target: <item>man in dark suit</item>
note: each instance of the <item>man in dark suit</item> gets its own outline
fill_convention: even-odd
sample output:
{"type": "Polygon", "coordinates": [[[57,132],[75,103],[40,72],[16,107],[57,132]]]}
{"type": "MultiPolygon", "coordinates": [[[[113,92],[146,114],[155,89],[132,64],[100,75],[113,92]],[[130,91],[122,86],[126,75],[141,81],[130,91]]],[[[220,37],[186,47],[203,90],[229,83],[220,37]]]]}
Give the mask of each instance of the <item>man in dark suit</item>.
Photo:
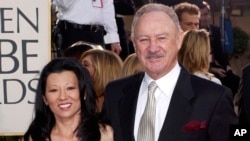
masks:
{"type": "Polygon", "coordinates": [[[204,1],[203,0],[203,4],[200,9],[201,14],[200,21],[200,28],[202,28],[206,29],[209,33],[210,39],[211,53],[212,57],[210,65],[210,72],[214,74],[217,78],[221,80],[222,84],[230,88],[235,96],[237,92],[239,84],[239,79],[241,78],[235,74],[234,74],[229,62],[229,60],[225,52],[224,51],[221,41],[221,35],[220,28],[214,25],[210,24],[211,17],[210,16],[210,7],[208,3],[204,1]]]}
{"type": "Polygon", "coordinates": [[[240,124],[249,124],[250,126],[250,63],[242,68],[242,75],[239,88],[239,92],[238,93],[240,96],[238,108],[239,116],[239,120],[240,124]]]}
{"type": "Polygon", "coordinates": [[[157,141],[175,141],[179,140],[186,141],[229,141],[229,125],[239,123],[233,107],[232,93],[228,88],[190,74],[181,66],[177,63],[177,55],[182,41],[183,33],[179,25],[178,19],[172,8],[161,4],[146,4],[136,12],[132,25],[131,32],[131,37],[135,47],[135,51],[141,64],[144,68],[145,72],[140,73],[109,83],[106,88],[102,113],[103,113],[103,120],[112,125],[114,132],[115,141],[157,141]],[[152,82],[156,83],[156,89],[152,94],[147,86],[152,82]],[[146,118],[148,123],[144,124],[146,118]],[[152,130],[144,135],[148,130],[152,130]]]}

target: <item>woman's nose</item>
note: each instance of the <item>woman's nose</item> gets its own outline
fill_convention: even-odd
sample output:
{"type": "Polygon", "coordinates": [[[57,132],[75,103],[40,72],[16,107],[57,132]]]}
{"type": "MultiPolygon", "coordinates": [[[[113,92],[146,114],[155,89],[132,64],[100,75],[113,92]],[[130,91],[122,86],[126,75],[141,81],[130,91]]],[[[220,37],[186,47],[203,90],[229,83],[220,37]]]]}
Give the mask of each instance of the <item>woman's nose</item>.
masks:
{"type": "Polygon", "coordinates": [[[65,90],[61,90],[59,95],[59,99],[62,100],[66,99],[67,97],[67,91],[65,90]]]}

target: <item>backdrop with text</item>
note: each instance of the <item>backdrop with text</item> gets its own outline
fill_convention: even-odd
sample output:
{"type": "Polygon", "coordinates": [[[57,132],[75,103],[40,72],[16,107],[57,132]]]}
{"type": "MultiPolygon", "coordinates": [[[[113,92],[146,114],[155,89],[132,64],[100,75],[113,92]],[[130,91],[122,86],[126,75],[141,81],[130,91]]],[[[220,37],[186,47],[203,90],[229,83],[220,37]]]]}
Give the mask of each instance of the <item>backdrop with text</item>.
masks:
{"type": "Polygon", "coordinates": [[[44,65],[51,59],[51,40],[50,9],[50,1],[42,0],[1,0],[0,11],[0,136],[7,135],[22,135],[28,127],[32,119],[36,87],[39,74],[44,65]]]}

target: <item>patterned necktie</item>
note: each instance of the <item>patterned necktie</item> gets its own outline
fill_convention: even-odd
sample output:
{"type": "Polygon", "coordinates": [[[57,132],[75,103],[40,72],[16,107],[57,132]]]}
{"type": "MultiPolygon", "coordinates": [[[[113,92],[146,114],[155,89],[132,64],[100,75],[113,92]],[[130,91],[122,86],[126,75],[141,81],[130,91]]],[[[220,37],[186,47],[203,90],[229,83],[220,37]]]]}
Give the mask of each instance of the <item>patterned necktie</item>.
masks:
{"type": "Polygon", "coordinates": [[[137,141],[154,141],[155,125],[156,105],[155,102],[154,93],[157,87],[157,85],[155,81],[154,81],[150,83],[148,87],[148,97],[145,109],[140,121],[139,126],[137,141]]]}

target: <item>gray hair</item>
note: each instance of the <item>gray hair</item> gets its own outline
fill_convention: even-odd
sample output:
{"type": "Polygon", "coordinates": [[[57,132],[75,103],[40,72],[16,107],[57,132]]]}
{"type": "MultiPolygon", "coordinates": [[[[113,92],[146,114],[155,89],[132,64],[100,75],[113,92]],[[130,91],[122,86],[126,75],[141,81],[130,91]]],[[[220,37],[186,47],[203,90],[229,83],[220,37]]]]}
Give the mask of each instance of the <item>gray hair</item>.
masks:
{"type": "Polygon", "coordinates": [[[150,3],[148,4],[147,4],[141,7],[136,13],[134,17],[133,21],[131,25],[131,36],[134,36],[134,30],[135,26],[137,23],[139,18],[146,13],[152,12],[155,11],[161,11],[167,14],[172,20],[176,26],[177,30],[182,31],[181,27],[180,26],[178,18],[174,10],[170,7],[162,4],[156,3],[150,3]]]}

